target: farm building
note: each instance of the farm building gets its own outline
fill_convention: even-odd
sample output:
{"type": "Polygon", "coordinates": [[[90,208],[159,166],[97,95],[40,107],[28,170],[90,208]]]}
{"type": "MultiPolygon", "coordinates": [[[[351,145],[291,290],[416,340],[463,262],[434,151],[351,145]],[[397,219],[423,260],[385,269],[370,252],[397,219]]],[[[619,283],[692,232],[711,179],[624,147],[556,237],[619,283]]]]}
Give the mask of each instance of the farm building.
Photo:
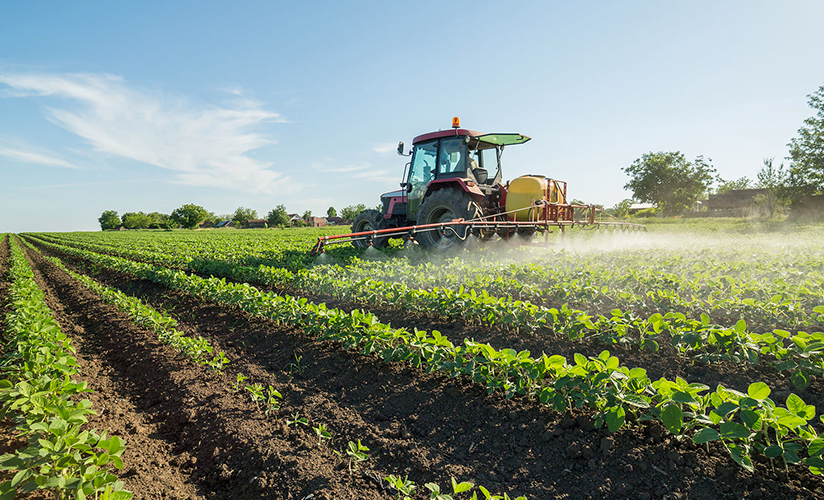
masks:
{"type": "Polygon", "coordinates": [[[635,203],[629,206],[628,210],[630,214],[634,214],[644,210],[652,208],[656,208],[656,205],[652,203],[635,203]]]}
{"type": "Polygon", "coordinates": [[[306,222],[309,226],[314,227],[323,227],[327,225],[327,218],[317,217],[312,216],[314,217],[309,217],[306,222]]]}
{"type": "Polygon", "coordinates": [[[744,189],[740,190],[732,190],[726,193],[710,195],[706,201],[702,201],[702,205],[707,208],[708,215],[717,216],[724,216],[739,217],[760,214],[760,200],[769,194],[769,189],[744,189]]]}
{"type": "Polygon", "coordinates": [[[343,218],[339,217],[327,217],[326,220],[328,225],[345,225],[346,223],[343,218]]]}
{"type": "Polygon", "coordinates": [[[248,223],[247,228],[268,228],[268,224],[266,219],[255,219],[253,220],[249,220],[248,223]]]}
{"type": "Polygon", "coordinates": [[[233,228],[235,227],[235,223],[233,221],[229,220],[223,220],[225,221],[221,221],[214,227],[219,228],[233,228]]]}

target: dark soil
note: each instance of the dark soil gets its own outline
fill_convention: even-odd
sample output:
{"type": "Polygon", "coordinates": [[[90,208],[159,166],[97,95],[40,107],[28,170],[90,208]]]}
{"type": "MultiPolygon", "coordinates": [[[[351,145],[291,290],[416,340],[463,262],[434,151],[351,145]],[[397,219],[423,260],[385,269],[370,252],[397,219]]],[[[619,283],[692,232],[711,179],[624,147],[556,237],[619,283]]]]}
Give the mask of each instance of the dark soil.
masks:
{"type": "MultiPolygon", "coordinates": [[[[77,344],[82,372],[97,393],[93,402],[102,414],[93,424],[127,437],[124,480],[138,498],[283,498],[306,499],[392,498],[377,479],[390,474],[407,475],[420,486],[432,480],[446,486],[451,476],[481,484],[492,490],[535,499],[566,498],[819,498],[824,496],[824,483],[801,467],[792,467],[788,476],[759,461],[754,475],[741,470],[718,445],[709,452],[673,438],[658,424],[629,426],[614,434],[592,428],[591,419],[584,413],[558,414],[524,399],[504,400],[473,384],[343,351],[335,343],[313,340],[300,331],[210,304],[147,282],[84,264],[82,260],[61,256],[67,264],[177,317],[182,331],[206,337],[232,361],[221,376],[193,364],[157,342],[155,335],[137,327],[33,251],[29,253],[62,326],[77,344]],[[272,386],[283,394],[280,412],[266,417],[243,392],[230,391],[238,371],[250,377],[250,381],[272,386]],[[368,460],[350,474],[344,451],[347,442],[360,440],[371,449],[368,460]],[[325,423],[334,438],[320,446],[311,427],[288,427],[284,421],[297,411],[314,425],[325,423]],[[289,368],[299,357],[301,370],[289,368]]],[[[472,337],[503,346],[553,345],[552,352],[597,354],[601,346],[527,337],[455,323],[446,324],[381,309],[377,313],[397,326],[412,325],[438,329],[452,338],[472,337]]],[[[708,373],[728,378],[752,376],[710,366],[696,368],[665,351],[652,355],[628,351],[630,363],[672,376],[673,370],[705,369],[704,375],[693,374],[706,383],[708,373]]]]}

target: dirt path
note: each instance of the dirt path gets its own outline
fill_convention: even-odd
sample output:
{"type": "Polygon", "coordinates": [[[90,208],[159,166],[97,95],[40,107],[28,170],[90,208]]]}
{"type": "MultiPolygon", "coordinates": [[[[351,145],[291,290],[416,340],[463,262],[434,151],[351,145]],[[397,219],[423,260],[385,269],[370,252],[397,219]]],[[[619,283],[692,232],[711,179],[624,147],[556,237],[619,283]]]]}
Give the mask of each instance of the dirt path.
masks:
{"type": "MultiPolygon", "coordinates": [[[[372,451],[359,472],[408,475],[420,485],[428,481],[446,482],[451,475],[485,485],[492,490],[525,495],[529,498],[813,498],[824,495],[821,480],[794,466],[789,478],[759,462],[757,476],[746,475],[716,446],[711,454],[669,437],[659,425],[635,426],[611,435],[591,428],[590,420],[579,414],[559,415],[522,400],[502,401],[474,385],[340,351],[334,344],[312,340],[296,330],[282,327],[176,293],[153,284],[100,269],[91,273],[99,280],[141,298],[180,319],[183,331],[199,333],[227,352],[232,362],[222,380],[181,360],[154,341],[151,334],[117,324],[122,331],[104,325],[110,321],[97,304],[48,263],[37,264],[57,291],[58,298],[83,318],[84,336],[101,340],[98,354],[116,382],[112,388],[135,400],[140,434],[159,434],[170,449],[169,469],[186,472],[199,493],[218,498],[290,498],[377,498],[388,498],[375,482],[358,473],[350,476],[344,460],[331,453],[360,438],[372,451]],[[279,421],[264,416],[243,396],[226,391],[237,370],[279,390],[284,395],[279,421]],[[286,427],[283,419],[297,411],[315,424],[324,422],[334,434],[331,442],[320,448],[311,429],[286,427]],[[303,373],[289,373],[288,366],[296,360],[299,355],[303,373]]],[[[151,470],[133,467],[134,473],[128,484],[133,490],[151,470]]],[[[66,265],[83,267],[78,259],[65,259],[66,265]]]]}

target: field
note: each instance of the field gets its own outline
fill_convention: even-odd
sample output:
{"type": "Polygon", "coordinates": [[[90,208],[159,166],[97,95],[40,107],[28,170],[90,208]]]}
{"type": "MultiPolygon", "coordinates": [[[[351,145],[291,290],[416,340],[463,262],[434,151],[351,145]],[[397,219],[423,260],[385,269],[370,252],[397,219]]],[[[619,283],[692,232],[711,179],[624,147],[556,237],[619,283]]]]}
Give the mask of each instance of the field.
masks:
{"type": "Polygon", "coordinates": [[[137,498],[214,499],[333,499],[448,498],[607,499],[824,498],[824,391],[824,236],[821,225],[693,220],[653,220],[647,233],[571,231],[564,239],[552,234],[550,246],[517,246],[498,240],[471,251],[434,255],[396,245],[384,253],[336,247],[317,259],[307,255],[316,238],[335,229],[51,233],[0,236],[0,297],[7,383],[0,388],[6,423],[0,467],[9,471],[0,493],[32,490],[39,484],[58,487],[68,496],[128,490],[137,498]]]}

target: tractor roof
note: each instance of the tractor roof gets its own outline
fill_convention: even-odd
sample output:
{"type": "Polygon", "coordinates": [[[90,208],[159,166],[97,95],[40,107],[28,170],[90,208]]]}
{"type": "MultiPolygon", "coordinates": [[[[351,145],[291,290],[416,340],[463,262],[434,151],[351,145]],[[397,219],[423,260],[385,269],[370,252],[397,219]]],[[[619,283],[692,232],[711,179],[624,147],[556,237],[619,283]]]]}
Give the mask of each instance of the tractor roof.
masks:
{"type": "Polygon", "coordinates": [[[530,137],[516,133],[495,133],[487,134],[475,131],[460,128],[458,129],[451,129],[428,133],[415,137],[413,141],[413,145],[439,138],[459,136],[468,136],[479,141],[497,146],[506,145],[522,144],[530,140],[530,137]]]}

